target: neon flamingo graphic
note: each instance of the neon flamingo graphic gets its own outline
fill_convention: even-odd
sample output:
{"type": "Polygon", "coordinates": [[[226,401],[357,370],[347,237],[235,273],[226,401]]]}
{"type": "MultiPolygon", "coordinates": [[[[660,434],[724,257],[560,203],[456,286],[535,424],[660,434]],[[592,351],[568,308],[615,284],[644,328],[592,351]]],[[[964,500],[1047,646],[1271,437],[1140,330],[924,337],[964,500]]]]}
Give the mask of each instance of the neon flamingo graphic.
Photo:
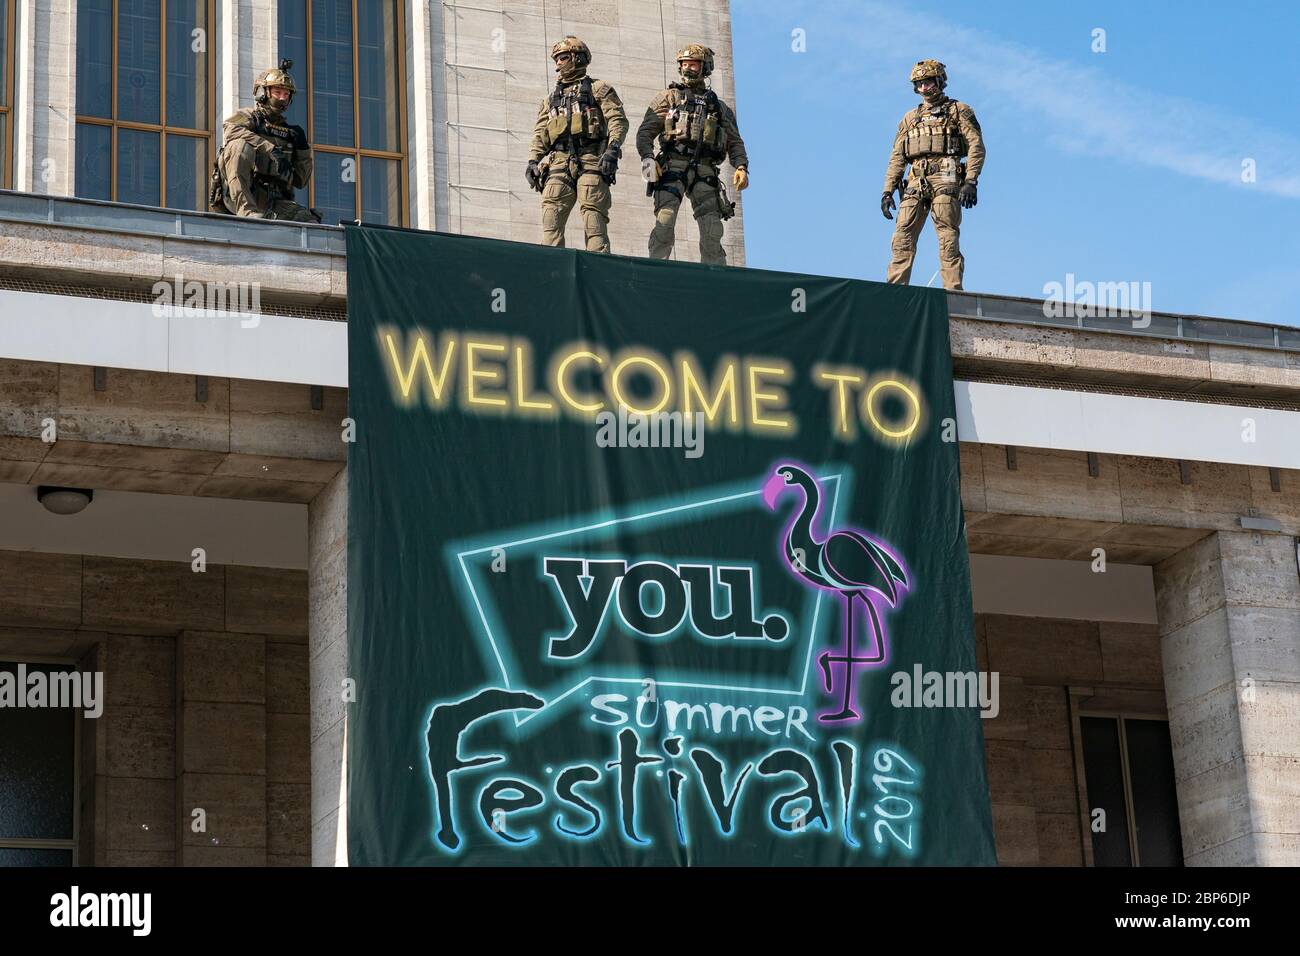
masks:
{"type": "Polygon", "coordinates": [[[818,715],[822,722],[861,720],[853,705],[854,667],[883,662],[887,657],[885,633],[874,601],[881,600],[893,608],[910,583],[900,562],[884,544],[848,528],[829,532],[821,542],[814,539],[813,526],[820,516],[821,493],[815,478],[800,466],[786,463],[779,465],[763,487],[762,498],[769,509],[775,510],[778,500],[786,490],[802,489],[803,506],[794,510],[785,532],[783,553],[791,569],[816,587],[842,595],[845,603],[845,647],[842,655],[824,651],[818,658],[827,694],[832,693],[832,664],[844,665],[843,702],[838,713],[818,715]],[[854,642],[854,609],[859,604],[865,609],[874,639],[875,651],[871,656],[856,656],[854,642]]]}

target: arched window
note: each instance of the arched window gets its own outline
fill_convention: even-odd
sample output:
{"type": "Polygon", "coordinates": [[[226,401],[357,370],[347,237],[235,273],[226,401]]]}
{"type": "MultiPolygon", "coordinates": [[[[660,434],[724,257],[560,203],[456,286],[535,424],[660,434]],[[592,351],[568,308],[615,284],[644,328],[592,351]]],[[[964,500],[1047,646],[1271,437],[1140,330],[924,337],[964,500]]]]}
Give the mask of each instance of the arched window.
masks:
{"type": "Polygon", "coordinates": [[[15,22],[16,18],[15,0],[0,0],[0,188],[12,188],[12,156],[13,152],[12,105],[14,82],[14,49],[16,30],[15,22]]]}
{"type": "Polygon", "coordinates": [[[404,10],[401,0],[278,0],[280,57],[294,60],[293,77],[300,90],[289,112],[289,121],[305,128],[314,151],[315,169],[309,188],[300,192],[299,201],[320,211],[326,224],[355,219],[398,226],[407,222],[406,151],[404,81],[404,10]]]}
{"type": "Polygon", "coordinates": [[[211,65],[211,28],[215,21],[214,0],[77,0],[76,196],[183,209],[206,209],[207,178],[213,156],[212,116],[215,82],[211,65]]]}

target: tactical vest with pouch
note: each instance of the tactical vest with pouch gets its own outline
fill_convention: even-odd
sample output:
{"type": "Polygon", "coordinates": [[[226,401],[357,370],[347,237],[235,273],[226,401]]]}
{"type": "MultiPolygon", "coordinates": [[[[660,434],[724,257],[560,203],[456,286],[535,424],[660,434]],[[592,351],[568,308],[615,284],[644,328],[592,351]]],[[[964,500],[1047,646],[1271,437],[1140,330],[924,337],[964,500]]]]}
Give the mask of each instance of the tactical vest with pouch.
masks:
{"type": "Polygon", "coordinates": [[[912,122],[904,132],[904,157],[909,161],[925,157],[942,156],[966,157],[967,153],[967,143],[961,132],[957,101],[949,100],[938,115],[934,115],[929,107],[922,104],[912,113],[912,122]]]}
{"type": "Polygon", "coordinates": [[[681,84],[673,84],[662,135],[663,141],[669,149],[680,154],[694,154],[698,147],[701,158],[717,160],[725,156],[726,132],[723,126],[721,102],[711,88],[698,92],[681,84]]]}
{"type": "MultiPolygon", "coordinates": [[[[295,128],[301,132],[300,128],[283,123],[273,123],[259,110],[252,110],[249,115],[251,132],[272,141],[277,149],[292,160],[295,156],[295,128]]],[[[210,170],[208,203],[211,211],[234,214],[225,204],[225,181],[220,151],[210,170]]],[[[294,199],[293,183],[283,183],[256,176],[256,183],[269,191],[272,199],[294,199]]]]}
{"type": "Polygon", "coordinates": [[[557,85],[549,100],[548,122],[546,128],[547,148],[554,149],[571,144],[578,150],[594,148],[606,138],[606,126],[603,112],[593,93],[593,87],[590,78],[584,76],[578,83],[566,86],[562,83],[557,85]]]}

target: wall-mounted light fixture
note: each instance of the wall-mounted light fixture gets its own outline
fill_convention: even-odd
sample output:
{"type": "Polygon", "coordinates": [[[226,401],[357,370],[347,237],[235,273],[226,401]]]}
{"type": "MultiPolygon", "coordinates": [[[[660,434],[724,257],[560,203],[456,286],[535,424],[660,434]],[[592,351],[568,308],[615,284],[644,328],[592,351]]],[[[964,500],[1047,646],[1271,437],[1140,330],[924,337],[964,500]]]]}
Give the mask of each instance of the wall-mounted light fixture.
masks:
{"type": "Polygon", "coordinates": [[[93,490],[55,486],[42,485],[37,487],[37,499],[47,511],[57,515],[74,515],[84,510],[93,499],[93,490]]]}

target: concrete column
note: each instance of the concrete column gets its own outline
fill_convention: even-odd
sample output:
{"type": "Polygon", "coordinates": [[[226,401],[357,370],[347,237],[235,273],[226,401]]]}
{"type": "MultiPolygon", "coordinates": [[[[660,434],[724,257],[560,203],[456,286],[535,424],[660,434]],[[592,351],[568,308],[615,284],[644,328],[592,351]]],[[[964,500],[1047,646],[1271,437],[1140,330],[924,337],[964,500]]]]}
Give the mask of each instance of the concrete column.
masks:
{"type": "Polygon", "coordinates": [[[310,866],[310,738],[308,650],[304,638],[302,643],[268,635],[266,644],[267,802],[267,865],[272,866],[310,866]]]}
{"type": "Polygon", "coordinates": [[[307,579],[305,571],[230,566],[226,570],[226,631],[265,635],[266,813],[266,861],[268,866],[307,866],[310,861],[310,721],[307,631],[307,579]]]}
{"type": "MultiPolygon", "coordinates": [[[[427,41],[425,47],[428,75],[428,92],[411,90],[411,105],[427,96],[432,144],[431,165],[424,177],[432,194],[427,201],[433,212],[433,229],[440,231],[458,231],[449,218],[452,205],[449,187],[451,164],[448,152],[449,144],[447,123],[453,119],[448,98],[445,25],[447,12],[443,6],[430,0],[426,16],[427,41]]],[[[412,154],[409,161],[414,165],[425,161],[425,157],[412,154]]],[[[418,69],[420,61],[413,58],[411,62],[418,69]]]]}
{"type": "MultiPolygon", "coordinates": [[[[253,106],[253,81],[259,73],[278,64],[278,0],[221,0],[220,22],[221,35],[218,83],[220,89],[217,122],[239,109],[253,106]]],[[[305,78],[304,64],[299,67],[299,75],[305,78]]]]}
{"type": "MultiPolygon", "coordinates": [[[[509,96],[513,58],[530,44],[532,18],[518,18],[511,11],[490,10],[486,4],[430,5],[429,59],[438,213],[451,231],[505,239],[517,238],[512,235],[511,214],[514,193],[530,193],[522,179],[523,161],[517,153],[511,164],[508,143],[524,138],[524,130],[514,130],[510,121],[509,96]]],[[[531,118],[526,133],[531,135],[531,118]]]]}
{"type": "Polygon", "coordinates": [[[436,65],[432,47],[433,34],[434,6],[442,7],[428,0],[411,0],[406,5],[406,74],[407,104],[409,217],[412,228],[435,229],[436,217],[434,179],[436,136],[435,132],[433,70],[443,68],[439,57],[436,65]]]}
{"type": "Polygon", "coordinates": [[[1164,674],[1185,860],[1188,865],[1300,865],[1300,587],[1295,540],[1288,536],[1218,531],[1160,563],[1155,570],[1164,674]]]}
{"type": "MultiPolygon", "coordinates": [[[[633,137],[651,98],[675,75],[674,52],[687,39],[708,44],[717,52],[717,90],[734,105],[728,0],[695,0],[678,6],[671,0],[621,0],[616,4],[540,4],[533,0],[502,0],[500,12],[491,4],[442,5],[426,1],[411,13],[408,52],[410,139],[414,216],[427,216],[438,230],[530,242],[541,241],[541,199],[524,185],[523,174],[538,107],[555,82],[548,54],[550,45],[568,32],[582,37],[593,50],[592,76],[611,82],[623,99],[631,127],[618,184],[614,187],[609,236],[615,254],[645,255],[654,218],[652,202],[645,197],[633,137]],[[427,141],[420,126],[429,122],[427,141]]],[[[676,259],[698,260],[698,229],[688,207],[679,217],[676,259]]],[[[731,264],[743,265],[744,254],[741,219],[729,220],[724,244],[731,264]]],[[[572,248],[584,248],[581,218],[576,211],[569,218],[565,242],[572,248]]]]}
{"type": "Polygon", "coordinates": [[[1029,728],[1025,711],[1026,694],[1023,679],[1000,675],[1000,712],[998,717],[982,721],[985,739],[985,757],[998,863],[1003,866],[1037,866],[1040,859],[1033,756],[1029,746],[1029,728]]]}
{"type": "Polygon", "coordinates": [[[266,638],[258,634],[185,631],[177,642],[177,759],[176,764],[177,864],[184,866],[261,866],[267,863],[267,767],[266,638]],[[196,811],[202,810],[203,827],[196,830],[196,811]]]}
{"type": "MultiPolygon", "coordinates": [[[[80,816],[78,837],[79,849],[78,863],[82,866],[102,866],[107,864],[107,737],[106,726],[102,713],[98,719],[80,718],[78,811],[80,816]],[[101,753],[105,754],[104,760],[100,760],[101,753]]],[[[107,656],[104,642],[100,641],[88,648],[78,660],[78,670],[92,680],[95,672],[104,673],[107,656]]],[[[170,837],[171,831],[167,824],[173,814],[167,813],[160,821],[160,829],[170,837]]],[[[174,693],[168,698],[174,701],[174,693]]]]}
{"type": "Polygon", "coordinates": [[[17,5],[17,33],[15,69],[15,146],[14,183],[15,189],[50,195],[73,195],[75,188],[76,43],[77,21],[75,0],[27,0],[17,5]]]}
{"type": "Polygon", "coordinates": [[[87,735],[94,734],[94,777],[91,781],[83,758],[82,790],[92,783],[95,800],[93,817],[83,812],[83,837],[87,830],[94,834],[94,857],[83,839],[81,863],[114,866],[173,866],[177,860],[176,832],[170,824],[175,817],[176,640],[170,637],[111,634],[97,645],[90,669],[103,671],[106,701],[103,715],[95,721],[83,721],[83,754],[88,754],[87,735]]]}
{"type": "Polygon", "coordinates": [[[312,866],[347,865],[347,813],[346,725],[342,689],[347,659],[347,470],[342,471],[309,506],[309,618],[312,866]]]}

